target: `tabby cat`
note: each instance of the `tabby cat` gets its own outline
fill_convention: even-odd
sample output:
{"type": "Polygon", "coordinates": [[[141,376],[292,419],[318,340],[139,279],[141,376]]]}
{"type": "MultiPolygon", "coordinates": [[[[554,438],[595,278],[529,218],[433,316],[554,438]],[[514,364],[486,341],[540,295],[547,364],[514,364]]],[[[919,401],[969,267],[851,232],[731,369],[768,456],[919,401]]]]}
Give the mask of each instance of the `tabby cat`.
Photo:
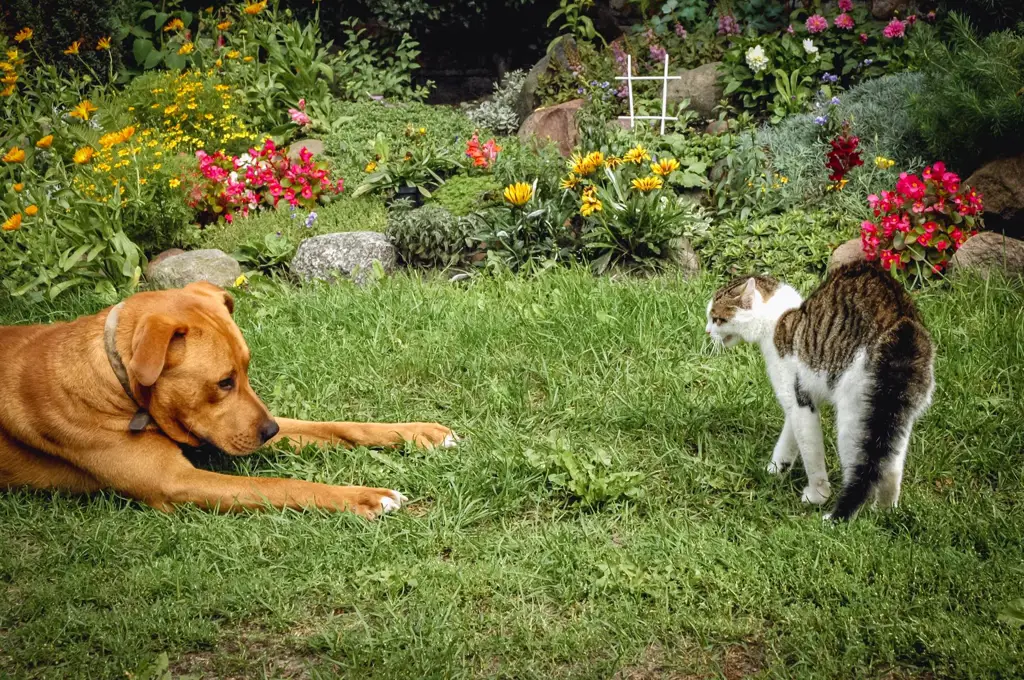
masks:
{"type": "Polygon", "coordinates": [[[809,481],[801,500],[816,504],[825,503],[831,492],[825,465],[818,404],[825,399],[835,405],[838,435],[838,450],[843,472],[843,486],[831,516],[835,520],[849,520],[870,496],[882,507],[897,506],[905,460],[913,425],[929,406],[934,388],[932,342],[908,293],[891,276],[865,262],[837,268],[805,301],[795,289],[766,276],[740,277],[717,291],[708,305],[706,331],[717,342],[730,347],[744,340],[760,345],[773,389],[786,418],[767,471],[782,474],[800,454],[809,481]]]}

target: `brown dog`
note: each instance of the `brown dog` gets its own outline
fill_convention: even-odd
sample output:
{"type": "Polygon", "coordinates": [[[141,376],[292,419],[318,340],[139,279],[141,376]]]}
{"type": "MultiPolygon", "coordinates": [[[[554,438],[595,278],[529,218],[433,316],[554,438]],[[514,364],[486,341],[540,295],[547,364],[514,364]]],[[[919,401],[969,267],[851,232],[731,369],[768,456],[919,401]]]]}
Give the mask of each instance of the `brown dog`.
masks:
{"type": "Polygon", "coordinates": [[[294,442],[339,444],[350,447],[392,445],[407,441],[426,447],[454,445],[456,438],[449,428],[430,423],[379,424],[338,422],[320,423],[274,418],[249,385],[247,371],[251,354],[232,317],[234,298],[213,284],[197,283],[180,290],[138,293],[115,307],[68,323],[0,328],[0,489],[23,486],[86,493],[109,488],[165,511],[189,502],[222,512],[263,506],[350,510],[369,517],[400,507],[403,495],[383,488],[343,487],[286,479],[236,477],[194,468],[184,456],[179,445],[211,444],[231,455],[246,455],[264,444],[286,438],[294,442]]]}

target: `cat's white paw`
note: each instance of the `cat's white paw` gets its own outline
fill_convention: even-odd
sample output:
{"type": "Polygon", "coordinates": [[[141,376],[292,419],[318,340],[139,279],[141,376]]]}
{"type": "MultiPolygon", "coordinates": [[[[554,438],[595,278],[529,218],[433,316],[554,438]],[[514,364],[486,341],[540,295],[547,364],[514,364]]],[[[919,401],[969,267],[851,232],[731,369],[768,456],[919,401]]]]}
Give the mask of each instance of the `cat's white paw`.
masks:
{"type": "Polygon", "coordinates": [[[766,470],[769,474],[776,475],[787,473],[791,465],[784,463],[780,463],[773,460],[767,465],[766,470]]]}
{"type": "Polygon", "coordinates": [[[820,505],[827,501],[831,492],[830,484],[826,481],[808,485],[803,491],[801,502],[820,505]]]}

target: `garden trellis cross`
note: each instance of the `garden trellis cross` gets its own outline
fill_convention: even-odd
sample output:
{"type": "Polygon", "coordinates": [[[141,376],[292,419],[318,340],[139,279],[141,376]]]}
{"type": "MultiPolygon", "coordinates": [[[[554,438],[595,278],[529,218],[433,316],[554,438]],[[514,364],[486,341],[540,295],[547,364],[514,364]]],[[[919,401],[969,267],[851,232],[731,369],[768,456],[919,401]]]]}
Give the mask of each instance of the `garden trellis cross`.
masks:
{"type": "Polygon", "coordinates": [[[668,71],[669,59],[667,53],[664,57],[663,76],[632,76],[632,68],[631,55],[627,55],[627,69],[626,76],[615,77],[616,80],[625,80],[628,88],[629,116],[618,116],[623,120],[629,120],[631,130],[636,120],[660,120],[660,135],[665,133],[665,121],[670,120],[679,120],[674,116],[670,117],[666,115],[667,105],[668,81],[681,79],[681,76],[669,76],[668,71]],[[633,81],[647,80],[662,81],[662,99],[660,116],[636,116],[634,110],[633,81]]]}

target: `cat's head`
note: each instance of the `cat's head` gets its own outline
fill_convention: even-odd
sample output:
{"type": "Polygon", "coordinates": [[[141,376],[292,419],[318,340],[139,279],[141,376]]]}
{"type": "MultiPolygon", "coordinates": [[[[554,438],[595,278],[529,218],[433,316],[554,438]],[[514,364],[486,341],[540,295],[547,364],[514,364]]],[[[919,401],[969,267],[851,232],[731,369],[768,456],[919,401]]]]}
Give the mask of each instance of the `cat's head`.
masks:
{"type": "Polygon", "coordinates": [[[706,331],[714,341],[728,347],[734,346],[743,340],[752,341],[755,337],[761,317],[760,312],[765,304],[773,295],[779,287],[779,282],[772,278],[763,276],[746,276],[737,278],[717,290],[707,305],[707,320],[706,331]]]}

